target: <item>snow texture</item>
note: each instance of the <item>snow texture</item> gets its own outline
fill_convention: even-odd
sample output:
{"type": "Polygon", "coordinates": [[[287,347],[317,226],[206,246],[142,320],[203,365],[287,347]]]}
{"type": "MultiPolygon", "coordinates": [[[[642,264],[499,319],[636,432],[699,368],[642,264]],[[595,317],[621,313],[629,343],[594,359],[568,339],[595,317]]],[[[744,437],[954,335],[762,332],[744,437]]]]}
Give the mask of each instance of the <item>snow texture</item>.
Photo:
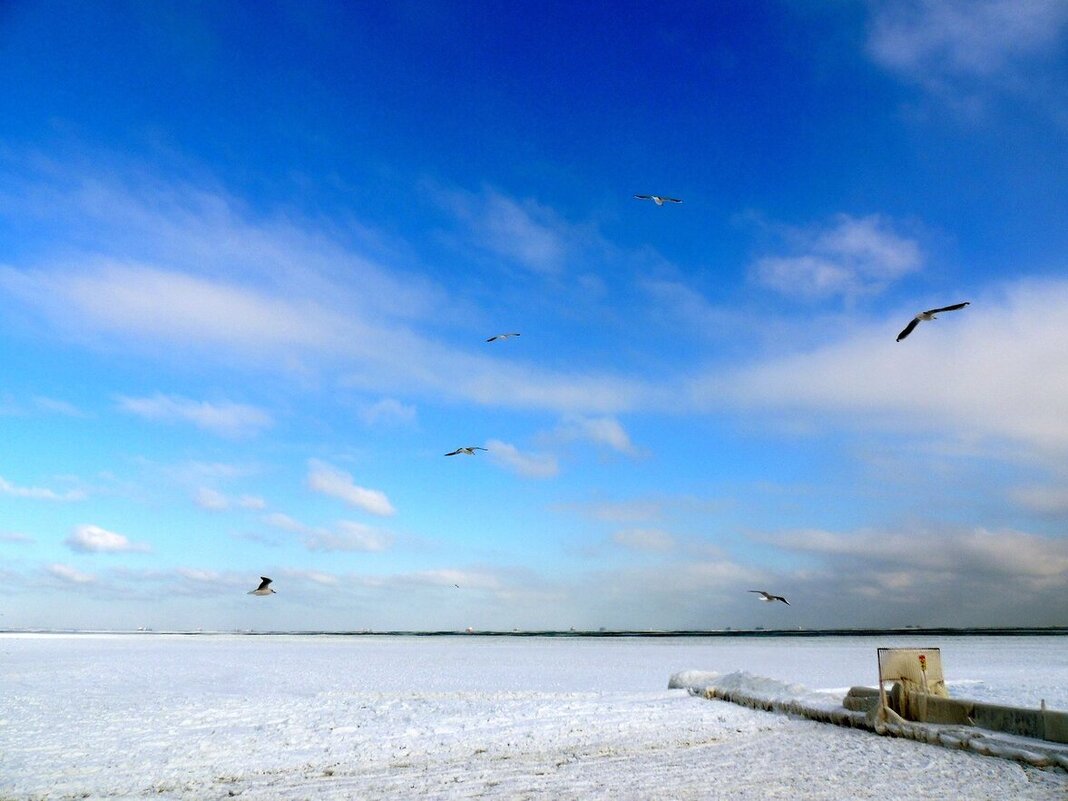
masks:
{"type": "Polygon", "coordinates": [[[692,697],[686,690],[666,689],[669,676],[692,666],[725,674],[742,670],[831,692],[812,696],[829,701],[874,672],[876,646],[942,644],[945,669],[1001,703],[1056,688],[1046,702],[1064,709],[1068,684],[1068,638],[970,638],[941,643],[884,641],[879,638],[749,641],[729,639],[603,639],[110,635],[0,635],[0,799],[140,798],[347,799],[776,799],[1058,799],[1068,798],[1068,774],[977,755],[692,697]]]}
{"type": "Polygon", "coordinates": [[[743,671],[725,675],[695,671],[684,671],[670,677],[669,688],[685,689],[710,700],[724,700],[751,708],[799,716],[811,720],[854,728],[861,728],[878,733],[956,749],[967,749],[983,755],[1014,760],[1037,767],[1056,767],[1068,771],[1068,746],[969,726],[920,723],[891,716],[887,719],[877,718],[863,712],[844,709],[837,694],[812,692],[803,687],[757,676],[743,671]]]}

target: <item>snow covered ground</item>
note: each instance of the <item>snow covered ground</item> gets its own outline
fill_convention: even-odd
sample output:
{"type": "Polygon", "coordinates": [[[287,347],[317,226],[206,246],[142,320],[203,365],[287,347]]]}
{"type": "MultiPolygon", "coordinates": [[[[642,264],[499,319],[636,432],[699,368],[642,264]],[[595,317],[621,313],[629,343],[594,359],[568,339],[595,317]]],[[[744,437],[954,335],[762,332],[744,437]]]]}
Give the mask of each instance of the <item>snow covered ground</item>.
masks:
{"type": "Polygon", "coordinates": [[[852,684],[874,684],[876,646],[940,646],[952,693],[988,701],[1068,709],[1068,637],[948,638],[603,639],[116,635],[0,635],[0,798],[365,799],[387,798],[596,799],[1054,799],[1068,799],[1068,774],[763,712],[665,689],[670,675],[681,670],[741,671],[842,693],[852,684]]]}

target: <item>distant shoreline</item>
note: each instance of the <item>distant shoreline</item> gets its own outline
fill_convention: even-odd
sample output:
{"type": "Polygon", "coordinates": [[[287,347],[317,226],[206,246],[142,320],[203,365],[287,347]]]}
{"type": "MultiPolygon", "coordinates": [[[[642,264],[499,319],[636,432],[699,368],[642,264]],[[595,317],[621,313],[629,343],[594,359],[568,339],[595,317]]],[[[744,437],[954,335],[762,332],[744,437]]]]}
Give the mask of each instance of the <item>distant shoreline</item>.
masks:
{"type": "Polygon", "coordinates": [[[64,629],[0,629],[0,634],[117,634],[122,635],[157,634],[189,636],[253,636],[352,637],[453,637],[599,638],[774,638],[897,636],[939,636],[943,637],[966,636],[1068,636],[1068,626],[1045,627],[958,628],[946,627],[919,628],[915,627],[879,629],[874,628],[850,629],[770,629],[658,630],[517,630],[509,631],[487,630],[446,630],[424,631],[390,630],[339,630],[335,631],[285,630],[260,631],[248,630],[192,631],[186,630],[86,630],[64,629]]]}

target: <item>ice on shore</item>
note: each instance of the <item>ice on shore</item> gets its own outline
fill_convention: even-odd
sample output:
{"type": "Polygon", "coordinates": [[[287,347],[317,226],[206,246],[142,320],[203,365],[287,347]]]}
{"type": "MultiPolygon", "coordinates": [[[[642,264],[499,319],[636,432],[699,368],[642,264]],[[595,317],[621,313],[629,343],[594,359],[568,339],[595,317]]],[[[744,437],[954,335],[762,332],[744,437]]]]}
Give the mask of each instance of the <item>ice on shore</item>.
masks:
{"type": "MultiPolygon", "coordinates": [[[[1068,796],[1068,775],[1003,761],[693,698],[686,691],[666,689],[668,677],[683,668],[702,665],[726,673],[745,667],[758,674],[792,673],[814,687],[842,687],[857,644],[844,641],[800,648],[763,642],[762,658],[746,642],[434,638],[171,637],[158,635],[21,637],[0,634],[0,798],[280,799],[486,798],[605,799],[850,799],[1059,799],[1068,796]]],[[[1068,640],[1040,644],[1067,665],[1068,640]]],[[[991,686],[1000,684],[997,673],[969,674],[991,686]]]]}
{"type": "Polygon", "coordinates": [[[669,681],[669,688],[683,689],[710,700],[724,700],[751,708],[794,715],[810,720],[873,731],[879,734],[906,738],[924,743],[959,749],[967,749],[982,755],[1015,760],[1032,766],[1058,768],[1068,771],[1068,745],[1020,736],[1005,732],[987,730],[971,725],[924,723],[902,719],[896,716],[876,719],[866,712],[846,709],[837,693],[815,692],[796,684],[790,684],[740,671],[726,675],[696,671],[683,671],[673,675],[669,681]]]}

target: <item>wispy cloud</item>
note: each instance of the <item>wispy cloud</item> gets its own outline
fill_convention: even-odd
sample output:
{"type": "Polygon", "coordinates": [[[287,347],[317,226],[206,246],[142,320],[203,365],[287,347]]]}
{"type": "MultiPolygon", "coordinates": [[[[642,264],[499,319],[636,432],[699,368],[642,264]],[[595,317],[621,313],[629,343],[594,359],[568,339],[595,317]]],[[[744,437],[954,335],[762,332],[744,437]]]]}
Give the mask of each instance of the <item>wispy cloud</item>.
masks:
{"type": "Polygon", "coordinates": [[[216,490],[205,487],[200,487],[196,492],[194,496],[194,502],[201,508],[213,511],[221,511],[229,508],[230,504],[227,496],[216,490]]]}
{"type": "Polygon", "coordinates": [[[616,544],[627,548],[641,551],[664,552],[672,550],[675,545],[675,539],[669,532],[658,528],[630,528],[617,531],[612,535],[612,541],[616,544]]]}
{"type": "Polygon", "coordinates": [[[217,490],[207,487],[199,487],[194,494],[193,499],[198,507],[211,511],[223,511],[235,507],[252,510],[262,510],[266,508],[266,501],[258,496],[244,495],[233,498],[217,490]]]}
{"type": "Polygon", "coordinates": [[[180,576],[191,581],[201,583],[218,583],[224,577],[219,571],[189,568],[177,568],[175,572],[180,576]]]}
{"type": "Polygon", "coordinates": [[[905,342],[894,341],[899,329],[920,309],[938,305],[927,299],[888,318],[851,331],[850,336],[796,355],[769,359],[729,372],[713,373],[692,383],[694,404],[719,408],[739,403],[749,414],[764,410],[788,411],[794,424],[807,411],[811,420],[859,421],[882,430],[907,429],[914,433],[935,425],[957,434],[1007,438],[1032,444],[1042,451],[1068,449],[1068,373],[1050,368],[1061,363],[1068,348],[1068,281],[1023,282],[975,299],[969,309],[924,325],[905,342]]]}
{"type": "MultiPolygon", "coordinates": [[[[648,295],[654,316],[681,336],[689,337],[695,335],[710,338],[721,338],[732,334],[737,336],[738,332],[757,328],[757,320],[735,307],[716,306],[695,288],[679,280],[660,279],[643,279],[639,285],[648,295]]],[[[759,320],[760,325],[767,326],[768,320],[759,320]]]]}
{"type": "Polygon", "coordinates": [[[1004,70],[1020,59],[1049,52],[1057,45],[1063,29],[1068,23],[1068,7],[1058,0],[900,0],[872,4],[873,13],[869,30],[868,51],[878,64],[916,79],[935,80],[938,76],[957,75],[984,78],[1004,70]]]}
{"type": "Polygon", "coordinates": [[[398,585],[412,587],[425,586],[447,588],[453,587],[462,590],[476,590],[496,592],[504,590],[507,584],[501,575],[490,570],[480,569],[467,569],[441,568],[391,576],[386,583],[392,586],[398,585]]]}
{"type": "Polygon", "coordinates": [[[1039,591],[1052,591],[1063,587],[1068,577],[1068,540],[1011,530],[994,531],[977,528],[969,530],[917,530],[906,532],[863,531],[842,533],[819,530],[791,532],[770,539],[781,547],[824,557],[843,568],[858,589],[876,594],[882,589],[910,592],[920,589],[930,592],[933,582],[956,588],[984,586],[988,593],[1003,596],[1011,592],[1011,586],[1039,591]],[[999,592],[991,589],[997,581],[1005,582],[999,592]]]}
{"type": "Polygon", "coordinates": [[[302,535],[304,546],[310,551],[347,551],[380,552],[390,549],[396,538],[390,533],[365,524],[353,521],[339,521],[331,528],[310,526],[284,513],[272,513],[264,517],[264,522],[273,527],[292,533],[302,535]]]}
{"type": "MultiPolygon", "coordinates": [[[[0,266],[0,294],[40,331],[85,347],[145,356],[215,362],[269,370],[304,380],[335,370],[346,386],[388,397],[426,395],[490,405],[612,415],[646,402],[662,390],[641,380],[580,366],[562,372],[448,344],[421,329],[462,301],[427,279],[397,267],[387,267],[329,227],[286,209],[274,217],[256,217],[238,200],[206,181],[200,186],[124,173],[90,175],[67,166],[5,173],[0,204],[77,238],[83,249],[44,256],[34,262],[0,266]]],[[[551,270],[559,255],[595,251],[604,244],[590,228],[566,223],[548,209],[511,200],[492,192],[468,196],[475,217],[492,219],[501,244],[532,269],[551,270]],[[526,218],[532,223],[523,245],[526,218]]],[[[156,419],[181,419],[241,437],[272,425],[266,410],[242,421],[210,423],[210,409],[194,409],[195,400],[162,396],[128,399],[156,419]]],[[[377,423],[408,418],[413,408],[407,400],[366,410],[377,423]]]]}
{"type": "Polygon", "coordinates": [[[292,533],[304,533],[312,530],[308,527],[289,515],[279,512],[274,512],[267,515],[263,518],[264,522],[273,527],[292,533]]]}
{"type": "Polygon", "coordinates": [[[85,573],[65,564],[57,563],[53,563],[47,567],[47,572],[53,576],[67,583],[78,584],[87,584],[95,582],[96,578],[94,575],[85,573]]]}
{"type": "MultiPolygon", "coordinates": [[[[980,111],[990,93],[1005,92],[1018,96],[1034,96],[1034,86],[1048,82],[1040,66],[1044,58],[1056,52],[1068,23],[1068,6],[1058,0],[900,0],[871,3],[872,13],[868,31],[867,52],[877,64],[926,90],[956,110],[970,115],[980,111]]],[[[1057,75],[1049,88],[1063,100],[1063,83],[1057,75]]]]}
{"type": "Polygon", "coordinates": [[[595,501],[577,504],[558,504],[553,508],[563,511],[575,511],[583,516],[600,522],[619,523],[633,523],[646,522],[660,519],[664,511],[665,501],[653,499],[633,499],[618,501],[595,501]]]}
{"type": "Polygon", "coordinates": [[[354,482],[352,475],[321,461],[313,459],[309,461],[309,470],[307,481],[309,488],[316,492],[341,499],[347,504],[375,515],[384,516],[394,515],[396,511],[384,492],[357,486],[354,482]]]}
{"type": "Polygon", "coordinates": [[[40,409],[52,413],[75,418],[83,418],[87,416],[82,410],[73,404],[67,401],[41,396],[34,397],[34,404],[40,409]]]}
{"type": "Polygon", "coordinates": [[[388,550],[394,544],[392,535],[362,523],[350,521],[339,521],[332,530],[316,530],[308,534],[305,539],[305,546],[311,551],[339,551],[380,552],[388,550]]]}
{"type": "Polygon", "coordinates": [[[384,425],[405,425],[413,423],[416,419],[416,407],[410,404],[406,404],[392,398],[383,398],[373,403],[368,404],[361,409],[360,416],[367,425],[375,426],[384,425]]]}
{"type": "Polygon", "coordinates": [[[252,435],[273,425],[273,419],[268,413],[254,406],[226,401],[217,402],[197,401],[181,397],[158,394],[150,397],[119,397],[117,404],[120,410],[148,420],[170,423],[180,422],[192,424],[199,428],[221,436],[234,438],[252,435]]]}
{"type": "Polygon", "coordinates": [[[74,527],[73,531],[63,543],[72,550],[83,552],[146,552],[151,549],[145,544],[131,542],[126,536],[89,524],[83,524],[74,527]]]}
{"type": "Polygon", "coordinates": [[[470,232],[471,241],[479,248],[506,259],[536,273],[551,275],[559,273],[565,268],[568,258],[600,241],[593,228],[570,224],[552,209],[532,199],[516,200],[487,187],[481,194],[457,190],[439,192],[442,202],[470,232]]]}
{"type": "Polygon", "coordinates": [[[1068,486],[1035,486],[1014,488],[1010,493],[1011,499],[1017,504],[1025,509],[1047,515],[1063,515],[1068,514],[1068,486]]]}
{"type": "Polygon", "coordinates": [[[310,570],[299,570],[287,569],[278,574],[288,581],[295,579],[299,581],[301,580],[325,587],[335,587],[339,584],[340,580],[338,576],[320,571],[310,570]]]}
{"type": "Polygon", "coordinates": [[[588,441],[626,455],[633,456],[637,454],[637,450],[623,426],[615,417],[589,417],[573,415],[565,418],[555,430],[553,438],[564,442],[577,440],[588,441]]]}
{"type": "Polygon", "coordinates": [[[188,461],[172,464],[161,464],[141,458],[141,461],[148,469],[165,473],[174,480],[186,484],[194,484],[204,481],[228,481],[247,477],[256,473],[259,468],[250,464],[238,464],[222,462],[188,461]]]}
{"type": "Polygon", "coordinates": [[[47,488],[17,486],[0,476],[0,493],[15,497],[42,500],[63,502],[84,500],[87,496],[83,490],[69,490],[60,492],[47,488]]]}
{"type": "Polygon", "coordinates": [[[804,228],[781,229],[791,252],[785,255],[768,255],[758,258],[750,267],[752,276],[760,283],[778,292],[795,298],[811,300],[837,296],[848,298],[877,294],[898,279],[919,269],[922,263],[922,254],[916,241],[897,234],[888,220],[878,215],[859,218],[840,213],[829,224],[804,228]]]}
{"type": "Polygon", "coordinates": [[[558,474],[559,468],[557,460],[554,456],[546,454],[534,454],[522,453],[513,445],[496,439],[492,439],[486,442],[489,457],[495,462],[525,477],[532,478],[549,478],[558,474]]]}

